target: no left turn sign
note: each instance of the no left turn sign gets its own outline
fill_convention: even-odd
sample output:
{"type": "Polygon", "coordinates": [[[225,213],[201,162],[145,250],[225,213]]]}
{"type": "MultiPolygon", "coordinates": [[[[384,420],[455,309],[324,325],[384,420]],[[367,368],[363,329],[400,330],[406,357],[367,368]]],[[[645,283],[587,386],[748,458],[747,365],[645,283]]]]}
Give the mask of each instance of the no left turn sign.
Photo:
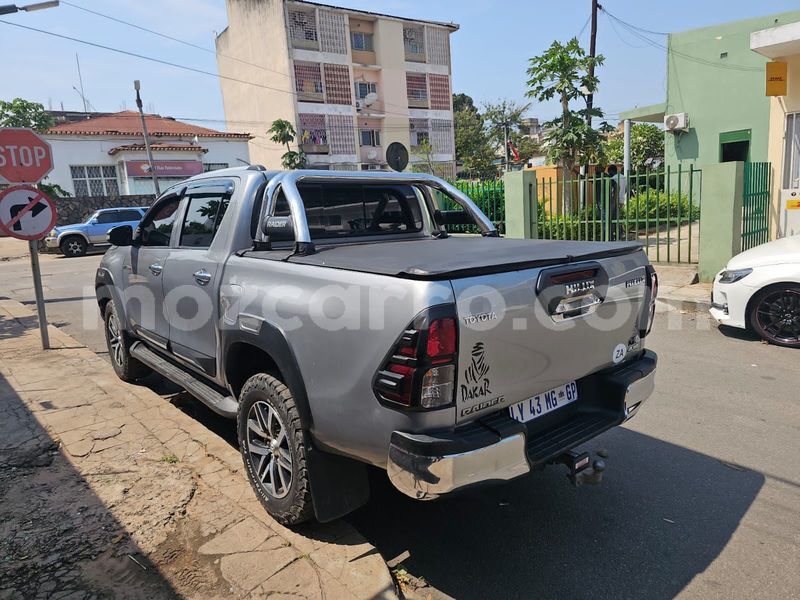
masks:
{"type": "Polygon", "coordinates": [[[51,199],[39,190],[30,186],[15,186],[0,192],[0,230],[7,235],[24,240],[36,240],[44,237],[55,225],[57,217],[55,205],[51,199]]]}

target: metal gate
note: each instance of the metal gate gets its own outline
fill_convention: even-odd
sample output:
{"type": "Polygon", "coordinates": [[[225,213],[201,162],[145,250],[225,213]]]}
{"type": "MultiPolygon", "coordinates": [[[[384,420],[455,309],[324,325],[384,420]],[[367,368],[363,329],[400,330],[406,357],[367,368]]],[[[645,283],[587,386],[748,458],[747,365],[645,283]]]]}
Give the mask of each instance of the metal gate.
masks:
{"type": "Polygon", "coordinates": [[[742,218],[741,249],[744,251],[769,241],[769,214],[770,190],[770,162],[746,162],[744,165],[742,218]]]}

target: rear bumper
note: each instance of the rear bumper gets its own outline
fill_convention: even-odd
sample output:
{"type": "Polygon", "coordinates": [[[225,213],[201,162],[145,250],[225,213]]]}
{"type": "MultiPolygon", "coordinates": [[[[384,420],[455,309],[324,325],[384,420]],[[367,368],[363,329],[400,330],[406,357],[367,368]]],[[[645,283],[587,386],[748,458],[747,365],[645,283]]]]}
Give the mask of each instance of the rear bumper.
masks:
{"type": "Polygon", "coordinates": [[[652,351],[645,351],[639,360],[614,369],[592,375],[578,382],[581,401],[523,425],[511,418],[505,409],[484,419],[453,431],[418,435],[395,431],[391,438],[387,467],[389,477],[395,487],[408,496],[422,500],[434,499],[441,495],[480,484],[510,480],[550,462],[565,452],[593,438],[610,428],[632,418],[653,391],[657,356],[652,351]]]}

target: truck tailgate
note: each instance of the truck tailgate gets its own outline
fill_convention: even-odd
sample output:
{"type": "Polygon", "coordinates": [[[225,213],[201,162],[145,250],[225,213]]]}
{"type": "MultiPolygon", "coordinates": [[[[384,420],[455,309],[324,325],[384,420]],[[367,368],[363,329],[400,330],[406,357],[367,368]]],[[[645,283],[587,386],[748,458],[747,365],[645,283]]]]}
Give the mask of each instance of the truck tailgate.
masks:
{"type": "Polygon", "coordinates": [[[457,422],[466,422],[572,382],[604,368],[625,362],[641,349],[639,335],[640,318],[648,298],[646,270],[647,260],[643,252],[614,256],[550,267],[534,268],[451,280],[456,296],[459,321],[459,360],[457,386],[457,422]]]}

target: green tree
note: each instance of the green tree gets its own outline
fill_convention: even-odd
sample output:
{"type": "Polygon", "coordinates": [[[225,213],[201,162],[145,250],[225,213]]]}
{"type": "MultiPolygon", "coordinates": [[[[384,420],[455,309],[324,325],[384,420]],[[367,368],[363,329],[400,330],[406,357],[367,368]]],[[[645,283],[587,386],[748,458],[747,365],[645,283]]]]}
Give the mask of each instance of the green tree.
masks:
{"type": "Polygon", "coordinates": [[[270,140],[278,144],[286,146],[287,150],[282,156],[282,166],[288,170],[301,169],[305,167],[306,163],[306,159],[305,154],[301,151],[292,151],[291,144],[295,141],[296,135],[296,131],[289,121],[282,119],[278,119],[273,121],[271,126],[267,133],[272,134],[270,140]]]}
{"type": "Polygon", "coordinates": [[[485,129],[483,118],[474,107],[467,107],[454,112],[454,119],[456,154],[456,159],[461,165],[461,171],[474,178],[484,178],[496,176],[497,170],[493,163],[495,159],[495,150],[485,129]]]}
{"type": "MultiPolygon", "coordinates": [[[[549,158],[564,168],[566,176],[576,165],[602,161],[602,135],[586,123],[586,118],[589,113],[586,103],[586,95],[597,91],[598,77],[589,74],[590,67],[602,65],[604,58],[601,54],[594,58],[588,56],[574,37],[566,45],[555,40],[542,55],[531,58],[529,62],[527,96],[542,102],[557,99],[561,105],[561,115],[543,125],[548,131],[545,137],[549,158]],[[581,99],[585,108],[574,110],[569,104],[581,99]]],[[[591,116],[602,117],[602,111],[595,107],[591,111],[591,116]]]]}
{"type": "Polygon", "coordinates": [[[514,140],[514,136],[518,135],[523,125],[523,115],[530,107],[530,103],[520,104],[510,99],[500,99],[492,103],[485,103],[483,116],[485,121],[488,134],[490,139],[495,146],[503,150],[503,156],[505,156],[504,150],[505,138],[505,124],[508,123],[509,135],[509,139],[514,140]]]}
{"type": "MultiPolygon", "coordinates": [[[[641,170],[645,168],[645,162],[649,159],[664,159],[664,132],[656,125],[645,123],[634,123],[631,128],[631,162],[630,166],[632,170],[641,170]]],[[[623,133],[616,130],[609,134],[604,144],[604,151],[609,163],[621,164],[624,159],[624,144],[623,133]]]]}
{"type": "Polygon", "coordinates": [[[54,119],[45,110],[44,106],[39,103],[33,102],[20,98],[16,98],[10,101],[6,101],[0,100],[0,127],[31,128],[38,132],[45,131],[54,125],[54,119]]]}
{"type": "Polygon", "coordinates": [[[453,96],[453,111],[456,112],[463,110],[468,110],[474,112],[478,112],[473,99],[468,95],[464,93],[454,93],[453,96]]]}

